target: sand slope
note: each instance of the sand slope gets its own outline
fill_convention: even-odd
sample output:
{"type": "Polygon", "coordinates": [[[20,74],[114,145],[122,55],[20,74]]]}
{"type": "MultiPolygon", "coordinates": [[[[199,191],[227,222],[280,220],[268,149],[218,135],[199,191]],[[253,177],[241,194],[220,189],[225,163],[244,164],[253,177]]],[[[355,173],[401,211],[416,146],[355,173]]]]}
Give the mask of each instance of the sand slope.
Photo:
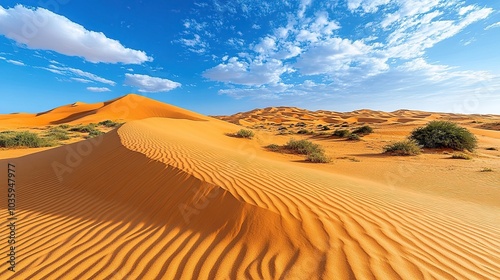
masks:
{"type": "MultiPolygon", "coordinates": [[[[303,167],[297,163],[272,160],[255,140],[238,139],[224,135],[238,130],[238,126],[184,111],[174,112],[169,118],[151,118],[130,122],[104,136],[10,160],[16,164],[18,177],[18,271],[14,275],[4,269],[0,271],[0,279],[496,279],[500,277],[500,210],[495,207],[463,203],[439,197],[411,193],[370,182],[303,167]]],[[[0,219],[6,220],[6,199],[1,199],[0,219]]],[[[6,172],[0,172],[0,181],[6,182],[6,172]]],[[[0,160],[0,166],[6,169],[7,160],[0,160]]],[[[0,196],[7,197],[3,187],[0,196]]],[[[2,247],[2,256],[8,252],[2,247]]]]}
{"type": "Polygon", "coordinates": [[[88,104],[81,102],[77,102],[59,107],[48,111],[36,114],[14,114],[0,115],[0,128],[9,128],[30,127],[61,124],[65,123],[74,124],[83,124],[100,122],[107,119],[117,121],[125,121],[141,119],[151,117],[186,118],[201,120],[206,118],[205,116],[171,105],[164,103],[135,94],[130,94],[105,102],[101,102],[92,104],[88,104]]]}

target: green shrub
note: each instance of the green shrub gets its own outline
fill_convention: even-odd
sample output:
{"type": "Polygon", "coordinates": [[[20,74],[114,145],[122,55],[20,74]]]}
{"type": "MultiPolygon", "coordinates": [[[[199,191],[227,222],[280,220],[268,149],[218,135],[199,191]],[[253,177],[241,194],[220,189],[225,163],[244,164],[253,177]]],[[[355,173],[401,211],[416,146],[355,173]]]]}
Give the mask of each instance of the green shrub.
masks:
{"type": "Polygon", "coordinates": [[[311,132],[309,130],[305,129],[301,129],[296,133],[301,134],[308,134],[311,132]]]}
{"type": "Polygon", "coordinates": [[[283,147],[288,150],[289,150],[294,153],[303,154],[309,154],[315,152],[323,152],[323,149],[317,144],[312,143],[311,141],[305,140],[296,140],[292,139],[288,141],[288,143],[283,147]]]}
{"type": "Polygon", "coordinates": [[[241,128],[236,134],[235,133],[236,137],[242,138],[246,138],[250,139],[254,136],[254,132],[250,130],[242,129],[241,128]]]}
{"type": "Polygon", "coordinates": [[[327,163],[331,161],[323,152],[318,151],[314,151],[314,152],[307,154],[306,161],[308,161],[314,163],[327,163]]]}
{"type": "Polygon", "coordinates": [[[90,133],[92,131],[96,130],[96,125],[92,123],[84,126],[80,125],[75,127],[73,127],[69,130],[71,131],[86,133],[90,133]]]}
{"type": "Polygon", "coordinates": [[[483,168],[479,171],[482,172],[493,172],[493,169],[489,168],[483,168]]]}
{"type": "Polygon", "coordinates": [[[58,140],[66,140],[70,139],[70,138],[67,131],[59,127],[53,127],[44,135],[47,137],[52,138],[58,140]]]}
{"type": "Polygon", "coordinates": [[[15,147],[25,147],[32,148],[45,147],[49,147],[55,145],[54,141],[51,139],[45,139],[38,136],[38,134],[27,131],[23,131],[19,132],[11,132],[0,135],[0,147],[4,147],[8,148],[15,147]]]}
{"type": "Polygon", "coordinates": [[[102,121],[97,124],[100,125],[108,127],[115,127],[120,125],[120,123],[109,120],[104,120],[106,121],[102,121]]]}
{"type": "Polygon", "coordinates": [[[364,125],[354,130],[352,133],[360,135],[365,135],[369,134],[373,132],[373,128],[367,125],[364,125]]]}
{"type": "Polygon", "coordinates": [[[86,136],[87,140],[89,138],[93,138],[101,135],[105,133],[103,132],[95,129],[91,131],[90,131],[87,137],[86,136]]]}
{"type": "Polygon", "coordinates": [[[294,125],[297,127],[305,127],[306,125],[307,124],[303,122],[299,122],[294,125]]]}
{"type": "Polygon", "coordinates": [[[268,149],[268,150],[276,152],[281,150],[281,146],[280,146],[276,144],[271,144],[265,147],[268,149]]]}
{"type": "Polygon", "coordinates": [[[327,126],[323,126],[321,130],[326,131],[331,129],[327,126]]]}
{"type": "Polygon", "coordinates": [[[337,131],[336,129],[332,135],[338,137],[343,138],[347,137],[352,133],[349,130],[345,129],[337,129],[337,131]]]}
{"type": "Polygon", "coordinates": [[[451,157],[453,159],[461,159],[470,160],[473,158],[469,155],[464,153],[459,152],[461,153],[453,153],[451,157]]]}
{"type": "Polygon", "coordinates": [[[347,140],[356,141],[361,140],[361,139],[359,135],[355,133],[350,134],[347,138],[347,140]]]}
{"type": "Polygon", "coordinates": [[[477,139],[470,131],[451,122],[447,121],[432,121],[424,127],[417,128],[411,133],[410,138],[416,141],[421,145],[427,148],[451,148],[455,150],[466,150],[473,151],[477,146],[477,139]]]}
{"type": "Polygon", "coordinates": [[[59,128],[63,129],[67,129],[70,128],[70,125],[66,124],[63,124],[59,125],[59,128]]]}
{"type": "Polygon", "coordinates": [[[384,149],[384,153],[388,153],[394,155],[410,156],[417,155],[421,153],[421,148],[418,144],[418,143],[412,140],[405,140],[403,141],[395,142],[395,143],[388,145],[387,145],[382,149],[384,149]]]}

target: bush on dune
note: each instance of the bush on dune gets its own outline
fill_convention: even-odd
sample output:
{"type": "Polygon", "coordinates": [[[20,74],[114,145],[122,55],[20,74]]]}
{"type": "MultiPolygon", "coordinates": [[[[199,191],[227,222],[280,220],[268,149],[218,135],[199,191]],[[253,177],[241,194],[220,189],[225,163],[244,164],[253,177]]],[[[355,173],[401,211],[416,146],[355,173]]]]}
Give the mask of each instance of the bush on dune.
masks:
{"type": "Polygon", "coordinates": [[[254,132],[250,130],[244,129],[240,129],[240,130],[236,132],[235,136],[241,138],[246,138],[250,139],[253,138],[254,134],[254,132]]]}
{"type": "Polygon", "coordinates": [[[46,139],[42,138],[37,134],[32,132],[26,131],[21,131],[19,132],[12,132],[4,133],[0,135],[0,147],[10,148],[17,147],[25,147],[32,148],[45,147],[49,147],[55,145],[54,141],[51,139],[46,139]]]}
{"type": "Polygon", "coordinates": [[[463,150],[473,151],[477,146],[477,139],[470,131],[452,122],[446,121],[432,121],[424,127],[417,128],[411,133],[410,138],[414,140],[424,147],[427,148],[449,148],[462,151],[463,150]]]}
{"type": "Polygon", "coordinates": [[[365,135],[369,134],[373,132],[373,128],[368,125],[364,125],[354,130],[352,133],[360,135],[365,135]]]}
{"type": "Polygon", "coordinates": [[[396,155],[409,156],[417,155],[421,153],[421,147],[415,141],[411,140],[405,140],[403,141],[395,142],[395,143],[388,145],[387,145],[382,149],[384,149],[384,153],[388,153],[392,155],[396,155]]]}

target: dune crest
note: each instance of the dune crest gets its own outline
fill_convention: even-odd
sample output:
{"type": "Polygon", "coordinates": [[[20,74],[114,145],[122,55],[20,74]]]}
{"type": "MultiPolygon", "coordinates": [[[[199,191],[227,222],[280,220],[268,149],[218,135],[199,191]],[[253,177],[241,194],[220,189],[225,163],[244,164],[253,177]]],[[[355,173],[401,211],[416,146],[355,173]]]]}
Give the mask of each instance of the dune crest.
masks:
{"type": "MultiPolygon", "coordinates": [[[[24,226],[19,233],[20,246],[17,279],[335,279],[494,279],[500,277],[500,235],[498,209],[474,204],[457,205],[455,201],[393,189],[370,182],[305,168],[293,163],[272,160],[254,149],[257,140],[235,139],[224,134],[236,131],[238,126],[210,118],[174,111],[169,118],[151,118],[129,122],[104,136],[14,159],[19,175],[19,219],[24,226]]],[[[0,278],[9,279],[15,277],[3,269],[0,278]]],[[[1,211],[0,218],[6,219],[6,211],[1,211]]],[[[7,180],[2,172],[0,180],[7,180]]],[[[7,201],[1,200],[2,209],[7,201]]]]}

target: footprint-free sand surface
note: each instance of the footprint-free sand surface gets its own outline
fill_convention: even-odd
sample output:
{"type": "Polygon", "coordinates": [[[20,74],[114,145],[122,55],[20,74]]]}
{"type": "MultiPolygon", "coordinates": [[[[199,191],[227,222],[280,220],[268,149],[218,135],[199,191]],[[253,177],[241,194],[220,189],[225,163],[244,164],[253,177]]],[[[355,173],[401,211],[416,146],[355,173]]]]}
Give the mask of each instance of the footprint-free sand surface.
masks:
{"type": "MultiPolygon", "coordinates": [[[[68,120],[79,123],[116,119],[128,120],[124,125],[99,137],[71,144],[20,155],[6,150],[0,162],[0,182],[7,182],[7,163],[15,164],[17,189],[17,272],[7,271],[7,263],[3,261],[0,279],[500,279],[500,202],[494,198],[499,196],[499,169],[486,173],[468,170],[475,177],[442,185],[437,175],[419,179],[423,192],[406,180],[430,173],[429,168],[445,174],[450,161],[434,154],[420,156],[408,162],[415,169],[409,177],[387,170],[404,163],[392,157],[360,156],[356,151],[366,154],[384,138],[395,139],[409,129],[405,120],[386,130],[381,127],[363,143],[350,147],[332,140],[312,139],[329,147],[341,147],[339,154],[353,153],[361,162],[340,159],[325,165],[305,163],[300,157],[269,152],[262,147],[271,141],[282,142],[290,137],[258,130],[254,139],[239,139],[226,135],[239,130],[241,126],[133,95],[107,103],[89,104],[83,114],[76,106],[60,108],[42,115],[16,119],[17,123],[4,116],[0,117],[0,127],[49,125],[68,120]],[[375,173],[395,175],[391,185],[375,173]],[[365,176],[357,176],[356,169],[367,168],[365,176]],[[123,114],[118,117],[112,106],[121,108],[123,114]],[[459,189],[458,193],[448,193],[447,189],[459,189]]],[[[489,151],[478,155],[473,164],[497,167],[498,151],[489,151]]],[[[481,129],[480,145],[499,145],[497,131],[481,129]]],[[[466,171],[471,165],[453,160],[454,168],[446,178],[466,171]]],[[[7,221],[7,199],[0,199],[0,220],[7,221]]],[[[7,186],[1,188],[0,197],[7,197],[7,186]]],[[[0,255],[8,254],[6,239],[0,255]]]]}

